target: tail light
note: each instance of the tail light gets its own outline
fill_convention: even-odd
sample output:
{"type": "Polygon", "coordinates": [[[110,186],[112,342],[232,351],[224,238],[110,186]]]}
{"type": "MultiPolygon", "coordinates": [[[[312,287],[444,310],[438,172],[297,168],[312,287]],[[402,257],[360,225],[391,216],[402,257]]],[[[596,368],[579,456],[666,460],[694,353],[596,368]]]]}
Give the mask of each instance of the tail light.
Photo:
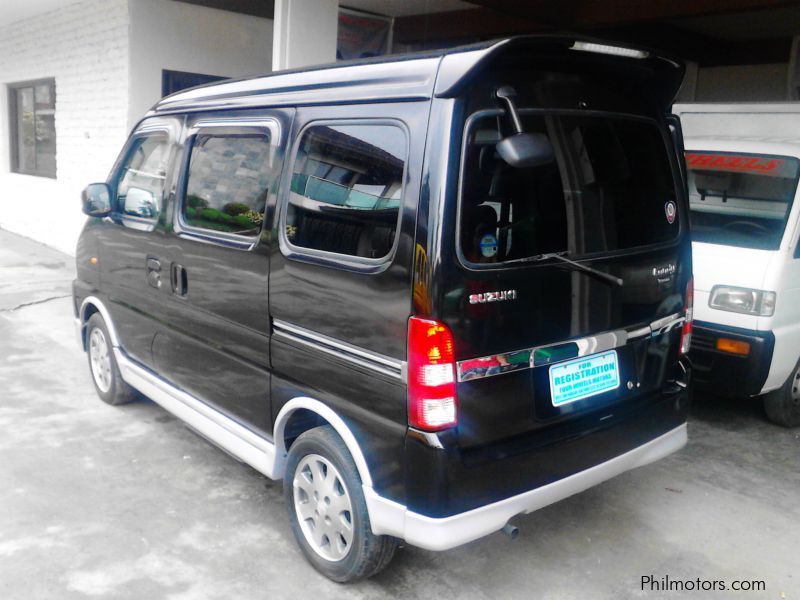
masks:
{"type": "Polygon", "coordinates": [[[691,278],[687,284],[685,299],[685,319],[682,328],[680,347],[680,354],[685,356],[689,352],[691,344],[691,340],[693,328],[693,300],[694,296],[693,291],[693,278],[691,278]]]}
{"type": "Polygon", "coordinates": [[[445,325],[433,320],[411,317],[409,321],[408,338],[408,420],[411,427],[427,431],[437,431],[457,426],[457,409],[454,344],[451,332],[445,325]]]}

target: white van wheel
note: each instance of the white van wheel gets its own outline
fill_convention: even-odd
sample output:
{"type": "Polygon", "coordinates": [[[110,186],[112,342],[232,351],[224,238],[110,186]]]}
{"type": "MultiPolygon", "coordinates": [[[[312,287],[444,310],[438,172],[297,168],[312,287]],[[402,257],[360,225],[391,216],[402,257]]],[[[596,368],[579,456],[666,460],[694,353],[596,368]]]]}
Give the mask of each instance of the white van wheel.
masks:
{"type": "Polygon", "coordinates": [[[284,496],[294,535],[308,561],[321,573],[336,582],[345,583],[369,577],[379,572],[389,563],[397,546],[397,540],[388,536],[376,535],[372,533],[360,478],[354,462],[345,444],[332,427],[326,425],[308,431],[299,436],[290,447],[284,479],[284,496]]]}
{"type": "Polygon", "coordinates": [[[87,352],[90,371],[97,394],[106,403],[112,405],[120,405],[136,400],[136,393],[122,378],[114,355],[107,326],[100,313],[95,313],[89,319],[86,325],[87,352]]]}
{"type": "Polygon", "coordinates": [[[324,559],[334,562],[344,559],[351,549],[353,540],[352,502],[343,478],[331,461],[318,454],[308,454],[301,459],[296,468],[293,484],[294,500],[294,509],[299,518],[299,525],[309,546],[324,559]]]}
{"type": "Polygon", "coordinates": [[[766,395],[764,399],[764,405],[768,418],[775,423],[787,427],[793,427],[800,426],[800,363],[799,361],[794,370],[785,383],[781,388],[766,395]]]}

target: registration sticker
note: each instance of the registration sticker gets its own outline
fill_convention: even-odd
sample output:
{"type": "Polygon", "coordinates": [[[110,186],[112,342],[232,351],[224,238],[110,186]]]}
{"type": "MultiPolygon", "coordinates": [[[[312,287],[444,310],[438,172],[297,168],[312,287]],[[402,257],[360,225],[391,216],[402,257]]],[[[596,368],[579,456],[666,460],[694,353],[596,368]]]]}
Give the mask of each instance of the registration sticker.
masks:
{"type": "Polygon", "coordinates": [[[552,366],[549,371],[550,389],[553,406],[559,406],[618,388],[620,384],[618,358],[615,349],[607,352],[581,358],[552,366]]]}
{"type": "Polygon", "coordinates": [[[480,250],[483,257],[490,258],[494,257],[498,251],[498,239],[492,234],[490,233],[483,236],[480,241],[480,250]]]}

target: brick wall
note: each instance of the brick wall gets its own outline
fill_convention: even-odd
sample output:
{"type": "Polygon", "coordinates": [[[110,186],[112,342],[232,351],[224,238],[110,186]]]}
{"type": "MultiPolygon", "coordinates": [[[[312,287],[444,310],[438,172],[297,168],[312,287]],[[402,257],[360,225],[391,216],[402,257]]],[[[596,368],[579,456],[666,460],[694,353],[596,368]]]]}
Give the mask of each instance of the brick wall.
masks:
{"type": "Polygon", "coordinates": [[[127,0],[82,0],[63,8],[0,28],[0,227],[19,233],[73,254],[83,218],[80,211],[79,194],[87,182],[104,180],[128,134],[130,20],[127,0]],[[57,180],[10,173],[8,97],[7,84],[42,78],[55,78],[56,98],[57,180]]]}

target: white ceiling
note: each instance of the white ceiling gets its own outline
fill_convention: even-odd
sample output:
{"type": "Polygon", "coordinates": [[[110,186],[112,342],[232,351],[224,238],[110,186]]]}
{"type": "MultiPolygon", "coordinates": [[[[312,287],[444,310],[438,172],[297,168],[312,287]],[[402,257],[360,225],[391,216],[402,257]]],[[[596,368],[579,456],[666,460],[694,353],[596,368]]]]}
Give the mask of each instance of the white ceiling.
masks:
{"type": "Polygon", "coordinates": [[[340,0],[340,6],[367,11],[387,16],[400,17],[405,16],[449,11],[476,8],[476,6],[463,0],[340,0]]]}
{"type": "Polygon", "coordinates": [[[5,25],[19,21],[35,15],[51,11],[74,2],[76,0],[2,0],[0,7],[0,26],[5,25]]]}

